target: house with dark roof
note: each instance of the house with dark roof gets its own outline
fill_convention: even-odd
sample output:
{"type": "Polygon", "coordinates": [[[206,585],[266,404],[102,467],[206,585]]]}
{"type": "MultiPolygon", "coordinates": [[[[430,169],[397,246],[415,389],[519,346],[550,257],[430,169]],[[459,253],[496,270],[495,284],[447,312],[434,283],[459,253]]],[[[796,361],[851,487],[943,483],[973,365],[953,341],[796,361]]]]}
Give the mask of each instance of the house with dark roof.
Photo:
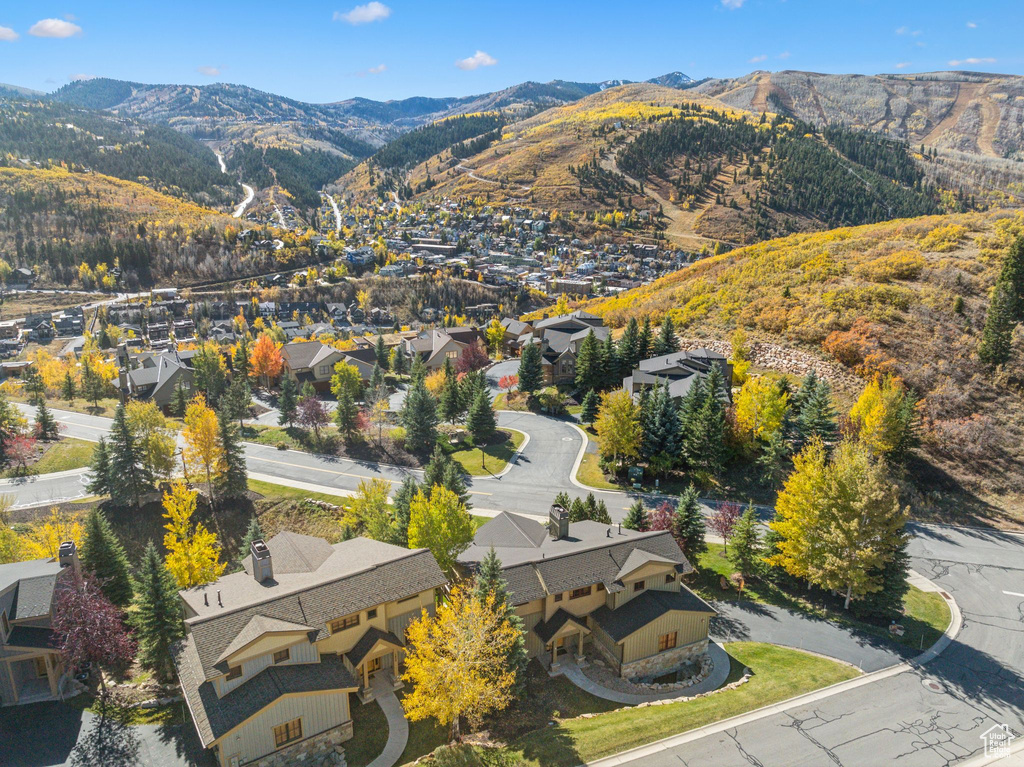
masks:
{"type": "Polygon", "coordinates": [[[404,339],[404,351],[411,360],[418,356],[423,362],[426,368],[431,371],[443,368],[446,360],[450,359],[454,364],[464,349],[478,341],[486,343],[486,338],[479,329],[468,327],[454,327],[445,329],[426,329],[414,337],[404,339]]]}
{"type": "Polygon", "coordinates": [[[368,381],[372,373],[376,360],[372,352],[368,355],[357,349],[343,351],[318,341],[295,341],[282,346],[281,351],[285,374],[293,378],[299,387],[309,381],[319,393],[329,391],[335,365],[340,362],[345,362],[354,366],[358,369],[364,381],[368,381]]]}
{"type": "Polygon", "coordinates": [[[724,355],[705,348],[700,348],[671,353],[641,361],[631,375],[623,379],[623,389],[633,395],[638,395],[643,389],[667,385],[669,394],[672,398],[678,400],[686,396],[696,381],[707,377],[714,366],[718,366],[722,374],[723,385],[722,398],[731,400],[732,366],[724,355]]]}
{"type": "Polygon", "coordinates": [[[547,526],[532,518],[503,512],[479,529],[472,544],[457,560],[466,573],[473,573],[492,548],[501,561],[503,575],[517,613],[523,619],[528,653],[556,666],[563,653],[574,653],[579,660],[589,652],[597,653],[624,678],[657,676],[699,659],[707,650],[709,621],[716,611],[681,583],[681,577],[693,569],[669,531],[640,532],[591,521],[570,523],[567,510],[553,505],[547,526]]]}
{"type": "Polygon", "coordinates": [[[74,542],[61,543],[57,557],[0,565],[0,706],[33,703],[60,699],[70,680],[59,654],[53,647],[52,622],[56,589],[68,576],[68,572],[79,568],[77,551],[74,542]]]}
{"type": "Polygon", "coordinates": [[[144,352],[133,357],[131,363],[137,366],[127,370],[127,383],[128,393],[134,398],[145,401],[151,401],[165,412],[169,410],[176,388],[180,385],[190,396],[194,385],[193,377],[192,360],[195,350],[180,351],[172,350],[160,353],[144,352]]]}
{"type": "Polygon", "coordinates": [[[244,571],[222,577],[215,582],[179,592],[185,615],[186,636],[173,650],[183,693],[202,744],[214,752],[221,767],[249,764],[282,764],[327,752],[354,735],[348,695],[354,692],[364,701],[373,698],[372,678],[398,688],[407,627],[424,613],[434,614],[435,591],[447,580],[428,549],[411,550],[365,538],[357,538],[332,545],[323,539],[284,531],[268,541],[253,541],[244,571]]]}
{"type": "Polygon", "coordinates": [[[533,323],[532,329],[519,337],[515,343],[520,349],[530,344],[540,345],[542,368],[545,383],[554,384],[575,380],[576,359],[580,346],[589,334],[593,332],[598,341],[603,342],[611,331],[603,323],[600,317],[581,310],[577,310],[567,314],[544,319],[533,323]]]}

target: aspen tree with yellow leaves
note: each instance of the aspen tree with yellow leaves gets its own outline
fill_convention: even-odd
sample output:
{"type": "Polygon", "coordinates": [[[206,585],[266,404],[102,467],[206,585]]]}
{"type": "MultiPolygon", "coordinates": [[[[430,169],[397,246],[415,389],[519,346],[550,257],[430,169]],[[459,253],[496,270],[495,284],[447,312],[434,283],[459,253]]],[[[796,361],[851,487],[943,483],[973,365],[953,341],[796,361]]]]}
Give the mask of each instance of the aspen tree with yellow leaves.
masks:
{"type": "Polygon", "coordinates": [[[165,527],[164,545],[167,551],[166,565],[180,588],[184,589],[215,581],[223,572],[226,565],[219,561],[221,548],[214,533],[210,532],[200,521],[193,524],[192,518],[195,512],[197,492],[188,489],[184,482],[177,481],[163,497],[164,517],[168,521],[165,527]]]}
{"type": "Polygon", "coordinates": [[[203,396],[199,394],[188,405],[184,418],[184,428],[182,433],[185,443],[183,457],[186,473],[190,471],[199,471],[205,475],[211,505],[214,505],[214,482],[221,469],[223,450],[220,440],[218,420],[214,411],[208,407],[203,396]]]}

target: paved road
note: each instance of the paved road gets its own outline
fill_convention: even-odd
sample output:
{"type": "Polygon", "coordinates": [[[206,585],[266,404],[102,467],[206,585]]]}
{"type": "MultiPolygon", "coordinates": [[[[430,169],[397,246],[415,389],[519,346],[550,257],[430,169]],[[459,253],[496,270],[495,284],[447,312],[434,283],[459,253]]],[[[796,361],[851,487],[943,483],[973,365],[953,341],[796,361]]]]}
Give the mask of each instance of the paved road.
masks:
{"type": "Polygon", "coordinates": [[[1021,737],[1024,729],[1024,539],[1013,535],[942,527],[916,526],[911,549],[914,568],[936,582],[956,599],[965,617],[961,632],[946,650],[931,663],[839,694],[691,741],[662,752],[618,762],[639,767],[680,767],[684,765],[714,765],[718,767],[748,767],[754,765],[818,766],[897,765],[928,767],[952,764],[983,753],[982,734],[992,726],[1006,723],[1021,737]]]}

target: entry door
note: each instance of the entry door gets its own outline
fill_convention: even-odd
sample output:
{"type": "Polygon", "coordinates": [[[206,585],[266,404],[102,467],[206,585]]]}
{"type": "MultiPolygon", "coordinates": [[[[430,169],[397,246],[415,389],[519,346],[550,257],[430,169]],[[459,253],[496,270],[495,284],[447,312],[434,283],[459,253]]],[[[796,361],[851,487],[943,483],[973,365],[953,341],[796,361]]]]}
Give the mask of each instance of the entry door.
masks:
{"type": "Polygon", "coordinates": [[[47,671],[45,657],[43,656],[39,656],[34,659],[37,678],[45,678],[48,676],[47,671]]]}
{"type": "Polygon", "coordinates": [[[555,640],[555,658],[562,654],[566,652],[564,645],[565,637],[560,637],[555,640]]]}
{"type": "Polygon", "coordinates": [[[381,656],[379,656],[367,662],[367,672],[372,673],[381,669],[381,656]]]}

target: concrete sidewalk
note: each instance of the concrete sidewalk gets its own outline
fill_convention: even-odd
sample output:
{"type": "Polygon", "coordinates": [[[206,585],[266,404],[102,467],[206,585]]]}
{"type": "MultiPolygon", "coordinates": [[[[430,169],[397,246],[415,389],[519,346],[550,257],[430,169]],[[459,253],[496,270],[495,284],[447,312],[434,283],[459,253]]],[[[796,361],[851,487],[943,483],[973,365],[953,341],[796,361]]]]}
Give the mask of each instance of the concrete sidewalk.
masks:
{"type": "Polygon", "coordinates": [[[367,766],[370,767],[393,767],[400,759],[407,745],[409,732],[403,709],[395,693],[389,680],[389,675],[385,673],[378,673],[371,682],[375,700],[385,714],[389,729],[388,740],[382,753],[367,766]]]}

